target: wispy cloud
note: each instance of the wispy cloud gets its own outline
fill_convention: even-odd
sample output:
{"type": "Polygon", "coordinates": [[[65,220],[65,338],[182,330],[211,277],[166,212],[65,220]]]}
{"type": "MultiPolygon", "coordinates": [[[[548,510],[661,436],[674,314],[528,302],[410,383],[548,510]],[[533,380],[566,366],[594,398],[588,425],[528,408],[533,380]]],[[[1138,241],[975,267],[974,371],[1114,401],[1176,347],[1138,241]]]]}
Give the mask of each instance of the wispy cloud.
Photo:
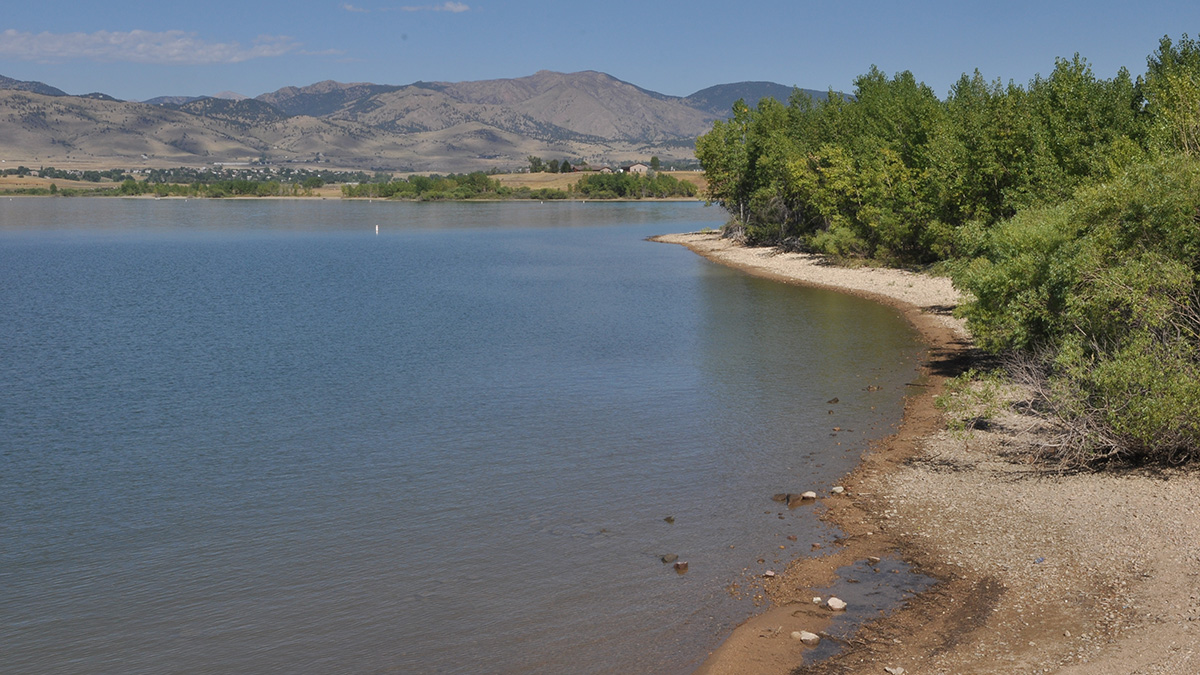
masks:
{"type": "Polygon", "coordinates": [[[449,1],[439,5],[409,6],[403,6],[399,8],[403,11],[411,12],[426,11],[440,11],[458,13],[469,11],[470,7],[464,3],[449,1]]]}
{"type": "Polygon", "coordinates": [[[383,12],[392,12],[396,11],[411,12],[441,12],[460,13],[470,11],[470,6],[461,2],[448,1],[441,4],[431,5],[409,6],[394,6],[382,7],[374,10],[357,6],[350,3],[342,3],[341,8],[345,11],[359,13],[370,13],[374,11],[383,12]]]}
{"type": "Polygon", "coordinates": [[[31,33],[8,29],[0,33],[0,56],[30,61],[53,62],[81,59],[110,62],[128,62],[179,65],[232,64],[259,58],[277,57],[299,50],[302,44],[286,36],[260,36],[248,47],[235,42],[208,42],[191,33],[179,30],[156,32],[137,30],[122,32],[99,31],[91,33],[31,33]]]}

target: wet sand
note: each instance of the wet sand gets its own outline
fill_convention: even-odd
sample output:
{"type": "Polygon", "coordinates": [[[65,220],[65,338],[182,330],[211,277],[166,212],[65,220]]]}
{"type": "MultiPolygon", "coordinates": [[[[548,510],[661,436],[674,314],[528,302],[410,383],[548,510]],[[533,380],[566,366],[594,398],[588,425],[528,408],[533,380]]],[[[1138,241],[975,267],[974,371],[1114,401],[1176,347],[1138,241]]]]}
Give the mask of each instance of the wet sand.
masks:
{"type": "Polygon", "coordinates": [[[826,287],[865,296],[900,308],[929,344],[928,358],[906,401],[904,420],[896,434],[878,443],[843,483],[845,495],[821,495],[825,519],[844,533],[837,546],[820,557],[795,559],[779,577],[761,580],[770,608],[742,623],[696,672],[705,674],[902,672],[916,673],[1062,672],[1067,673],[1200,673],[1200,477],[1191,472],[1157,469],[1068,476],[1027,462],[1021,450],[1037,439],[1038,424],[1006,408],[994,416],[985,431],[950,432],[934,402],[945,381],[979,361],[964,325],[949,314],[961,298],[946,279],[888,269],[835,267],[815,256],[741,247],[710,233],[656,237],[661,242],[681,244],[714,261],[785,282],[826,287]],[[851,564],[870,567],[872,559],[900,558],[940,583],[863,627],[832,657],[805,664],[810,648],[791,637],[794,631],[824,632],[834,614],[812,600],[836,579],[838,569],[851,564]]]}

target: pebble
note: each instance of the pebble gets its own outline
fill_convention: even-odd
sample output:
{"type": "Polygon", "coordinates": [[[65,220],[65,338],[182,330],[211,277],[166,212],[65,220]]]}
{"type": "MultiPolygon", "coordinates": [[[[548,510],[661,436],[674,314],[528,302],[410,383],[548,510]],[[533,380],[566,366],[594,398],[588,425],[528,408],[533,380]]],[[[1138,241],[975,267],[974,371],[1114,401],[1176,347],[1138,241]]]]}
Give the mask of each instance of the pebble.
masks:
{"type": "Polygon", "coordinates": [[[684,561],[674,562],[674,568],[678,574],[682,574],[688,572],[688,563],[684,561]]]}
{"type": "Polygon", "coordinates": [[[842,494],[845,492],[845,488],[841,486],[836,486],[831,489],[831,494],[842,494]]]}
{"type": "Polygon", "coordinates": [[[840,599],[836,597],[830,597],[826,603],[826,604],[831,610],[838,611],[842,611],[847,607],[847,603],[840,599]]]}
{"type": "Polygon", "coordinates": [[[794,631],[790,634],[792,639],[798,640],[807,645],[813,646],[820,642],[820,637],[813,633],[806,631],[794,631]]]}
{"type": "Polygon", "coordinates": [[[663,563],[671,563],[675,562],[678,558],[678,554],[667,554],[663,555],[661,559],[663,563]]]}

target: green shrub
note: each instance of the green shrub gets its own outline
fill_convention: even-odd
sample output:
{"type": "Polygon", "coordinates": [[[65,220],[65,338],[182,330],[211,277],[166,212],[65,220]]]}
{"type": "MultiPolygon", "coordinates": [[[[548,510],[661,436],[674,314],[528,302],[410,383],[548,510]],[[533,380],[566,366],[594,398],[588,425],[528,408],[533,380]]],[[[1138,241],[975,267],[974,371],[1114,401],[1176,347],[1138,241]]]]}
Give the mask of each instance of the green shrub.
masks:
{"type": "Polygon", "coordinates": [[[993,351],[1018,350],[1041,353],[1046,408],[1055,412],[1059,427],[1068,437],[1051,454],[1065,463],[1082,465],[1108,458],[1177,462],[1200,455],[1200,161],[1177,155],[1133,168],[1115,181],[1084,190],[1062,206],[1026,211],[984,235],[974,258],[953,266],[954,282],[973,296],[963,311],[981,345],[993,351]]]}

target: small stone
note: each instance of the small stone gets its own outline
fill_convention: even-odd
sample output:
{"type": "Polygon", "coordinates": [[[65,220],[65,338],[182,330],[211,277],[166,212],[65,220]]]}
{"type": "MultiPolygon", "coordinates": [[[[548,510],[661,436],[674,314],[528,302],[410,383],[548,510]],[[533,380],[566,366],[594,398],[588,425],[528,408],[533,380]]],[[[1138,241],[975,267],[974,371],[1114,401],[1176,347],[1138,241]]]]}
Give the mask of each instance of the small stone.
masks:
{"type": "Polygon", "coordinates": [[[873,556],[869,556],[867,559],[870,564],[875,565],[879,563],[880,563],[881,559],[879,557],[873,556]]]}
{"type": "Polygon", "coordinates": [[[677,554],[666,554],[661,557],[661,561],[665,564],[672,563],[679,559],[677,554]]]}
{"type": "Polygon", "coordinates": [[[674,568],[677,573],[682,574],[686,573],[688,570],[688,563],[685,561],[674,562],[674,568]]]}
{"type": "Polygon", "coordinates": [[[670,524],[674,524],[675,520],[676,519],[672,516],[668,516],[663,519],[666,523],[670,524]]]}
{"type": "Polygon", "coordinates": [[[813,500],[817,499],[817,494],[813,491],[807,491],[801,494],[801,498],[804,500],[813,500]]]}
{"type": "Polygon", "coordinates": [[[772,500],[778,502],[784,502],[788,501],[789,495],[786,493],[777,493],[772,496],[772,500]]]}
{"type": "Polygon", "coordinates": [[[905,675],[906,671],[903,667],[896,666],[898,667],[885,667],[884,671],[890,675],[905,675]]]}
{"type": "Polygon", "coordinates": [[[835,397],[826,402],[829,404],[835,404],[839,403],[839,398],[835,397]]]}
{"type": "Polygon", "coordinates": [[[847,603],[840,599],[836,597],[831,597],[826,601],[826,605],[832,610],[837,611],[842,611],[847,607],[847,603]]]}
{"type": "Polygon", "coordinates": [[[845,488],[841,486],[836,486],[831,489],[831,493],[836,494],[842,494],[845,492],[845,488]]]}
{"type": "Polygon", "coordinates": [[[819,597],[813,597],[812,600],[813,604],[819,605],[823,602],[823,598],[819,597]]]}
{"type": "Polygon", "coordinates": [[[773,578],[777,576],[775,572],[771,570],[768,570],[764,572],[763,576],[766,578],[773,578]]]}
{"type": "Polygon", "coordinates": [[[820,642],[820,637],[813,633],[806,631],[795,631],[791,633],[792,639],[798,640],[807,645],[814,646],[820,642]]]}

